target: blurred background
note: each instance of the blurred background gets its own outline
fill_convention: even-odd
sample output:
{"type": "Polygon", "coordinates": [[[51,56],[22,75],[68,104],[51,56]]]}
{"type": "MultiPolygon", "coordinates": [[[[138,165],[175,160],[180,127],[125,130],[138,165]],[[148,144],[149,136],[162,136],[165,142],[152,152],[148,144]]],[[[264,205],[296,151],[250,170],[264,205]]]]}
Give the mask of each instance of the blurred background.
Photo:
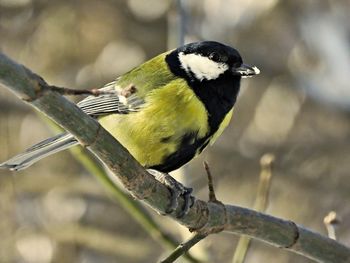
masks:
{"type": "MultiPolygon", "coordinates": [[[[259,160],[264,153],[271,152],[276,156],[267,213],[296,222],[320,233],[327,234],[322,219],[331,210],[335,210],[342,220],[336,231],[338,240],[350,247],[350,88],[349,84],[350,62],[350,1],[282,0],[247,1],[229,0],[184,0],[180,9],[179,1],[163,0],[94,0],[0,0],[0,51],[39,74],[49,83],[70,88],[98,88],[146,60],[180,44],[183,31],[185,42],[200,40],[216,40],[233,46],[239,50],[245,62],[259,67],[262,73],[257,77],[242,80],[242,89],[236,108],[233,121],[216,144],[184,168],[185,178],[180,180],[193,187],[196,196],[207,199],[206,177],[202,164],[203,160],[209,161],[214,178],[217,197],[223,202],[249,207],[254,204],[260,169],[259,160]],[[180,20],[181,10],[186,13],[180,20]]],[[[118,202],[107,195],[106,191],[89,172],[66,151],[45,159],[20,173],[0,170],[0,262],[27,262],[31,263],[68,262],[155,262],[167,252],[161,243],[150,236],[118,202]]],[[[4,161],[35,143],[52,135],[52,131],[32,108],[24,104],[5,89],[0,88],[0,161],[4,161]]],[[[192,253],[206,262],[231,262],[239,236],[223,233],[207,237],[192,253]]],[[[313,262],[302,257],[257,241],[253,241],[245,262],[313,262]]],[[[180,241],[184,239],[188,230],[148,209],[149,214],[169,233],[180,241]]]]}

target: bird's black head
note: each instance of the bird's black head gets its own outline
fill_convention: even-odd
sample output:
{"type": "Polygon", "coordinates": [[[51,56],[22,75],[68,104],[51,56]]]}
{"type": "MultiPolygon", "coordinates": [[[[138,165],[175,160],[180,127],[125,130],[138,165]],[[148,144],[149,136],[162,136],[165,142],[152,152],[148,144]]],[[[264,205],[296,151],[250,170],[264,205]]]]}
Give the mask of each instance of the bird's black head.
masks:
{"type": "Polygon", "coordinates": [[[240,55],[237,50],[229,46],[213,41],[203,41],[185,45],[174,50],[167,55],[165,59],[172,73],[179,77],[184,78],[190,87],[205,106],[208,112],[209,119],[208,120],[212,132],[218,129],[219,125],[227,113],[231,110],[235,103],[240,87],[240,81],[242,77],[247,77],[259,74],[258,68],[249,66],[244,64],[240,55]]]}
{"type": "Polygon", "coordinates": [[[246,77],[252,76],[258,74],[259,70],[255,67],[251,67],[244,64],[240,55],[237,50],[229,46],[213,41],[203,41],[201,42],[191,43],[178,48],[169,54],[166,59],[169,66],[173,73],[177,75],[185,78],[191,82],[196,82],[211,81],[219,79],[223,77],[229,78],[246,77]]]}

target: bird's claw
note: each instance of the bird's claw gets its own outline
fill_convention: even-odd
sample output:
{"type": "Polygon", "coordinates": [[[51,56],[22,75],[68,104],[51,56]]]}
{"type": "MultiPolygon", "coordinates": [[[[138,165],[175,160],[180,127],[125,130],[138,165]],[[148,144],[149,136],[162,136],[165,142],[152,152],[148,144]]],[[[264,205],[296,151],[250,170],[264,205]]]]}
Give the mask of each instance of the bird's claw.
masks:
{"type": "Polygon", "coordinates": [[[183,217],[188,213],[194,202],[194,198],[191,194],[193,190],[184,186],[173,178],[169,174],[157,171],[158,170],[149,169],[148,172],[152,174],[155,178],[156,180],[160,182],[168,188],[171,194],[171,201],[169,205],[164,214],[164,215],[171,214],[177,209],[178,205],[178,198],[183,195],[184,200],[184,204],[180,212],[176,217],[178,218],[182,218],[183,217]]]}

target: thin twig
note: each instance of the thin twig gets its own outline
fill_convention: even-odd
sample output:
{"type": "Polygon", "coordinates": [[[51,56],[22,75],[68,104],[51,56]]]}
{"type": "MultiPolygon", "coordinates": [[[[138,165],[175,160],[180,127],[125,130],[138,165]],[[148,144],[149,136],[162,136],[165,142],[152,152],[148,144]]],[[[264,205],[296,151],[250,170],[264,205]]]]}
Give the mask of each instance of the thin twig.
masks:
{"type": "Polygon", "coordinates": [[[218,201],[216,197],[214,188],[213,184],[213,180],[209,165],[208,164],[205,160],[203,163],[207,174],[208,183],[209,197],[209,201],[212,202],[216,202],[218,201]]]}
{"type": "Polygon", "coordinates": [[[181,256],[187,253],[190,248],[191,248],[208,235],[206,234],[200,233],[196,233],[192,235],[192,237],[184,243],[180,244],[168,257],[160,261],[160,263],[171,263],[173,262],[181,256]]]}
{"type": "Polygon", "coordinates": [[[113,91],[109,90],[93,89],[90,90],[86,89],[74,89],[62,87],[55,86],[49,85],[50,89],[62,95],[75,95],[73,96],[82,95],[86,95],[99,96],[109,94],[116,94],[116,92],[112,90],[113,91]]]}
{"type": "MultiPolygon", "coordinates": [[[[261,169],[259,180],[259,184],[258,186],[256,199],[254,205],[254,209],[260,212],[264,212],[266,210],[268,203],[268,199],[271,182],[272,172],[272,166],[275,159],[274,155],[270,154],[266,154],[261,157],[260,161],[261,169]]],[[[246,236],[241,236],[236,247],[232,262],[235,263],[243,263],[245,260],[250,244],[251,238],[246,236]]]]}
{"type": "Polygon", "coordinates": [[[273,164],[275,160],[275,156],[272,154],[268,153],[263,155],[260,160],[261,170],[256,200],[254,205],[254,209],[260,212],[262,212],[266,210],[268,204],[268,200],[271,183],[272,173],[273,164]]]}
{"type": "Polygon", "coordinates": [[[326,217],[325,215],[324,221],[323,221],[326,227],[328,235],[328,237],[334,240],[336,240],[336,233],[335,229],[338,224],[340,223],[340,219],[337,216],[336,212],[332,211],[331,212],[330,211],[326,217]]]}

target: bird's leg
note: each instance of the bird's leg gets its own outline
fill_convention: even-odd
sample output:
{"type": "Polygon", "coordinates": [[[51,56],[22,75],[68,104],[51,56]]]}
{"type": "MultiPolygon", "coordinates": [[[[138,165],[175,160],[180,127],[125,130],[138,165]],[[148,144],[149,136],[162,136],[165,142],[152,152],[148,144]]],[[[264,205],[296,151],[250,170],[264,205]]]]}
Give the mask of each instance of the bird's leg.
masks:
{"type": "Polygon", "coordinates": [[[183,195],[184,200],[184,204],[180,213],[175,217],[180,218],[181,218],[187,214],[192,206],[194,202],[194,198],[191,194],[193,190],[192,188],[188,188],[184,186],[168,174],[156,170],[150,169],[148,169],[148,172],[154,176],[156,180],[160,182],[168,188],[171,194],[171,201],[168,207],[165,212],[165,215],[173,213],[177,208],[178,206],[178,198],[183,195]]]}

